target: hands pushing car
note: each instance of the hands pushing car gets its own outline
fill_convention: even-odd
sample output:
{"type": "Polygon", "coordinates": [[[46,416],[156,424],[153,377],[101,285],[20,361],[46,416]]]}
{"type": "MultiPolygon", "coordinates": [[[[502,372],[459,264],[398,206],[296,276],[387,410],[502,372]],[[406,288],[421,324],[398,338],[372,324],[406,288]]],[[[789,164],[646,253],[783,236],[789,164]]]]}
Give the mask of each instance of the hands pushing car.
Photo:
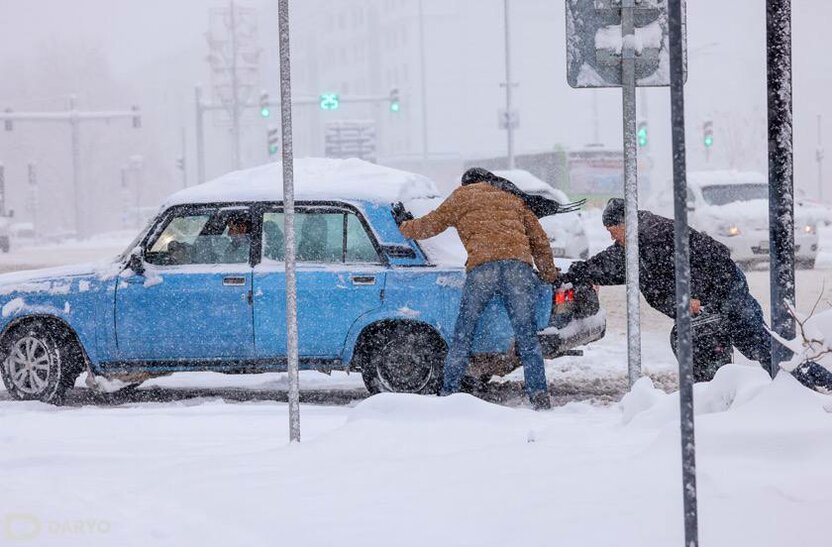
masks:
{"type": "MultiPolygon", "coordinates": [[[[141,373],[145,377],[179,371],[260,372],[285,370],[287,350],[282,190],[280,165],[274,164],[231,174],[171,196],[151,223],[119,257],[106,263],[4,275],[0,277],[0,343],[3,382],[13,398],[59,402],[82,370],[101,377],[141,373]]],[[[393,204],[402,201],[406,207],[427,207],[439,196],[432,182],[419,176],[353,160],[298,160],[295,165],[296,197],[298,326],[302,369],[360,371],[369,391],[433,393],[441,381],[442,363],[457,311],[464,274],[461,262],[454,263],[452,247],[433,240],[421,246],[404,238],[394,219],[393,204]]],[[[557,289],[541,283],[537,305],[539,335],[548,358],[604,336],[605,320],[593,290],[557,289]]],[[[513,355],[508,319],[501,307],[494,305],[485,313],[474,346],[477,363],[471,373],[481,375],[510,371],[519,364],[513,355]]]]}

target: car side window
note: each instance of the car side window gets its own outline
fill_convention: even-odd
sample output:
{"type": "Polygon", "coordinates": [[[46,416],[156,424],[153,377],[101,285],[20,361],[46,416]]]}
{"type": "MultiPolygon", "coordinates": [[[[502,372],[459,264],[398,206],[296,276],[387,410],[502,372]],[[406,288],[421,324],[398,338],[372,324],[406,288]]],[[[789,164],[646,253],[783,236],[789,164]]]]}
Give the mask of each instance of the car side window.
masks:
{"type": "Polygon", "coordinates": [[[173,216],[158,236],[148,244],[144,259],[151,264],[166,266],[208,264],[244,264],[249,262],[251,239],[251,221],[248,209],[240,208],[224,208],[188,212],[184,211],[173,216]]]}
{"type": "MultiPolygon", "coordinates": [[[[296,212],[295,218],[296,240],[296,256],[298,262],[334,264],[339,263],[379,263],[380,259],[371,239],[358,217],[352,212],[328,209],[320,210],[309,209],[296,212]]],[[[283,234],[284,216],[283,212],[266,212],[263,218],[263,259],[281,261],[285,259],[283,234]]]]}

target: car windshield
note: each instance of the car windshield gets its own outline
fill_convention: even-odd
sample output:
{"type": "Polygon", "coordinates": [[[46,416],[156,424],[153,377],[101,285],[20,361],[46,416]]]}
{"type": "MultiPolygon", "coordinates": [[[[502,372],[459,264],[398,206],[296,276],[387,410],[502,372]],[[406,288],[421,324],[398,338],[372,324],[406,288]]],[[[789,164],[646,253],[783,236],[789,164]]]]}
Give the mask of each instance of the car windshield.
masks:
{"type": "Polygon", "coordinates": [[[721,185],[712,185],[703,187],[702,192],[705,202],[710,205],[720,206],[736,202],[741,202],[755,200],[768,200],[768,186],[765,184],[723,184],[721,185]]]}
{"type": "Polygon", "coordinates": [[[118,257],[120,261],[124,261],[133,251],[137,247],[148,231],[155,220],[155,217],[151,217],[145,225],[130,244],[127,247],[118,257]]]}

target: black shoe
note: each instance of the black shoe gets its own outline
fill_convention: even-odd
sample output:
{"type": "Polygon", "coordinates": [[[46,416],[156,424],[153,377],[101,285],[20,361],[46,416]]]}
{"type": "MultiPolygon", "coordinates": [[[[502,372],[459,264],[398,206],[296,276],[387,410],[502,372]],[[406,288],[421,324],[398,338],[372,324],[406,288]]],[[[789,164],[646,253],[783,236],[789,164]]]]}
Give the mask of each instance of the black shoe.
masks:
{"type": "Polygon", "coordinates": [[[539,391],[530,396],[530,401],[533,409],[536,411],[550,410],[552,406],[550,398],[546,391],[539,391]]]}

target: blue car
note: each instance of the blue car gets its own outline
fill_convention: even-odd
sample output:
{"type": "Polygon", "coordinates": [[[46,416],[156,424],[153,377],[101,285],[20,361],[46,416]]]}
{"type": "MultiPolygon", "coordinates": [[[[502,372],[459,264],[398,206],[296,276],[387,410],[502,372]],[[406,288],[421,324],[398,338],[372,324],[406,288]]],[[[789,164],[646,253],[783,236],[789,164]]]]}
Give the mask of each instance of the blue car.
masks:
{"type": "MultiPolygon", "coordinates": [[[[172,372],[206,370],[231,373],[254,373],[286,370],[287,356],[283,202],[252,192],[230,190],[217,202],[210,192],[186,191],[170,201],[124,253],[110,263],[0,275],[0,351],[3,381],[12,398],[59,403],[82,371],[94,376],[147,378],[172,372]]],[[[368,391],[432,393],[440,386],[444,358],[458,310],[464,276],[462,267],[436,265],[419,244],[403,237],[393,217],[392,203],[381,200],[334,198],[299,199],[296,203],[296,234],[299,349],[301,368],[327,372],[335,370],[361,371],[368,391]]],[[[558,288],[541,283],[537,310],[541,341],[548,359],[604,336],[605,321],[593,288],[558,288]]],[[[475,354],[469,375],[483,377],[516,369],[510,323],[502,307],[495,300],[484,314],[474,346],[475,354]]]]}

